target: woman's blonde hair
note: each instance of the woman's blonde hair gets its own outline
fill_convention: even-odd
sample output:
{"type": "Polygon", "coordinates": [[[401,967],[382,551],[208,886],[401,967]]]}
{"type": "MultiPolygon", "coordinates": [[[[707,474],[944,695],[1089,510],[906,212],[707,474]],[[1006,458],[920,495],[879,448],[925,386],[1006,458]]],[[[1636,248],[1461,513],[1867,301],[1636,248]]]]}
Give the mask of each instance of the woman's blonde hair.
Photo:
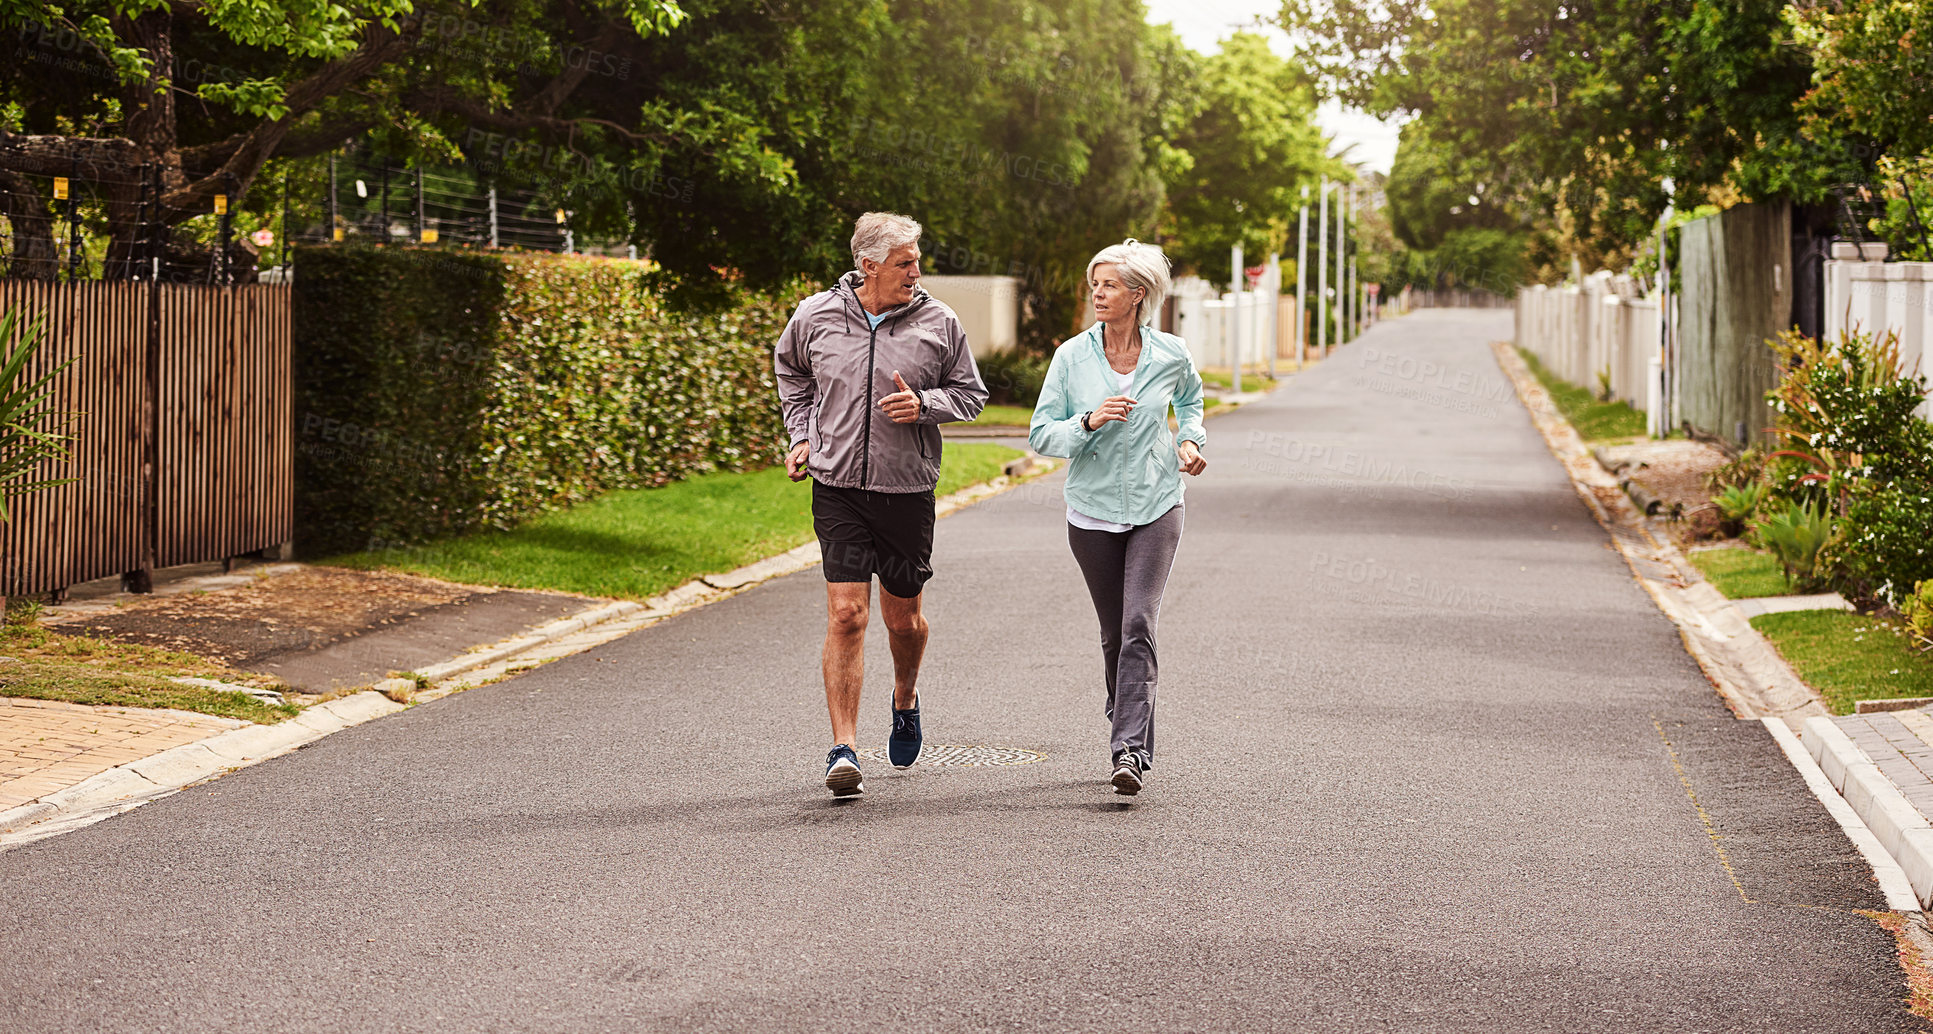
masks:
{"type": "Polygon", "coordinates": [[[1138,324],[1151,326],[1172,289],[1169,260],[1159,246],[1129,238],[1121,243],[1103,248],[1088,262],[1085,279],[1091,284],[1095,267],[1102,264],[1115,264],[1126,287],[1146,292],[1137,309],[1138,324]]]}

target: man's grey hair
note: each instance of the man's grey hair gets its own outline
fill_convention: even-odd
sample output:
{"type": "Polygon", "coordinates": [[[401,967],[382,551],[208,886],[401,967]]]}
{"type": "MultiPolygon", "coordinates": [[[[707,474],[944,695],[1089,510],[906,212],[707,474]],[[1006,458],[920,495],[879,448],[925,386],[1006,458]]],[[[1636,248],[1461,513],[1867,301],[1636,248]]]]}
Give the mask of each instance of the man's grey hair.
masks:
{"type": "Polygon", "coordinates": [[[1130,289],[1139,289],[1146,292],[1137,309],[1137,320],[1140,325],[1152,325],[1172,289],[1170,262],[1160,247],[1128,238],[1125,242],[1104,248],[1091,259],[1087,267],[1087,281],[1091,284],[1095,267],[1104,264],[1115,264],[1123,284],[1130,289]]]}
{"type": "Polygon", "coordinates": [[[883,262],[892,250],[919,243],[923,228],[920,223],[906,216],[884,212],[869,212],[860,216],[855,224],[851,247],[855,268],[863,270],[862,260],[883,262]]]}

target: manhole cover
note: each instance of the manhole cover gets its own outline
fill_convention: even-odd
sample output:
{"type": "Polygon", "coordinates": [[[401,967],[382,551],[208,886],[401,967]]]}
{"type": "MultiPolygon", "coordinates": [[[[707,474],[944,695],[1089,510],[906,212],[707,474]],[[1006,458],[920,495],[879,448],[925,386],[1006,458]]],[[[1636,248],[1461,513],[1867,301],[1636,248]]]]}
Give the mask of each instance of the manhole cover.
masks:
{"type": "MultiPolygon", "coordinates": [[[[1039,761],[1043,757],[1042,753],[1024,749],[973,745],[934,745],[924,745],[916,763],[921,766],[962,767],[1026,765],[1039,761]]],[[[891,764],[885,749],[867,748],[858,752],[863,759],[891,764]]]]}

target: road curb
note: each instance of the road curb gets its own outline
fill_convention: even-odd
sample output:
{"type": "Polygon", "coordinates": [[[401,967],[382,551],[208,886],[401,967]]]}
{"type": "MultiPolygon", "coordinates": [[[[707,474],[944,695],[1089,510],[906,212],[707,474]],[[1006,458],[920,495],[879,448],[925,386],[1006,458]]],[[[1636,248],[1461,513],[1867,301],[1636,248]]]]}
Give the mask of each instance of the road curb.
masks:
{"type": "Polygon", "coordinates": [[[1918,907],[1933,905],[1933,828],[1859,746],[1827,717],[1814,717],[1805,722],[1800,739],[1823,775],[1901,869],[1910,886],[1918,907]]]}
{"type": "Polygon", "coordinates": [[[1906,872],[1871,827],[1838,791],[1801,738],[1782,719],[1762,718],[1760,722],[1778,743],[1783,752],[1813,793],[1846,833],[1848,837],[1873,869],[1889,909],[1905,913],[1916,913],[1922,910],[1922,902],[1906,872]]]}
{"type": "MultiPolygon", "coordinates": [[[[575,614],[551,621],[512,638],[480,649],[475,649],[443,662],[418,669],[415,674],[428,681],[437,682],[487,665],[609,620],[644,611],[647,606],[631,601],[617,601],[597,605],[575,614]]],[[[395,680],[411,683],[415,680],[395,680]]]]}

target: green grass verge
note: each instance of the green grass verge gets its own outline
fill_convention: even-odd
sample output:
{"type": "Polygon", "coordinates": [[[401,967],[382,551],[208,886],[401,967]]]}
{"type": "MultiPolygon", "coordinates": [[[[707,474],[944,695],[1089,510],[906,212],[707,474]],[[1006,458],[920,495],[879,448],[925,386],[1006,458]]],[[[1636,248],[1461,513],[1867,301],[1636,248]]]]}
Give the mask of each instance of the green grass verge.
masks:
{"type": "Polygon", "coordinates": [[[1604,402],[1597,400],[1588,389],[1572,385],[1549,372],[1534,355],[1519,348],[1518,353],[1552,397],[1559,410],[1585,441],[1642,437],[1645,433],[1645,414],[1623,402],[1604,402]]]}
{"type": "MultiPolygon", "coordinates": [[[[325,562],[355,568],[396,570],[463,583],[565,591],[596,596],[641,599],[656,595],[701,575],[725,572],[812,540],[811,482],[790,482],[781,466],[753,472],[705,474],[654,489],[615,491],[566,511],[544,515],[511,530],[482,532],[411,548],[345,555],[325,562]]],[[[941,496],[999,475],[1005,463],[1023,454],[1019,450],[988,443],[946,442],[938,491],[941,496]]]]}
{"type": "Polygon", "coordinates": [[[1804,611],[1761,615],[1750,622],[1774,644],[1803,680],[1820,692],[1830,710],[1837,714],[1852,713],[1858,700],[1933,696],[1933,660],[1914,649],[1904,630],[1875,617],[1844,611],[1804,611]]]}
{"type": "MultiPolygon", "coordinates": [[[[1252,370],[1244,369],[1242,387],[1244,392],[1273,389],[1280,381],[1268,377],[1263,366],[1252,370]]],[[[1217,369],[1200,370],[1200,375],[1205,385],[1217,387],[1226,390],[1233,390],[1233,376],[1231,370],[1217,369]]]]}
{"type": "Polygon", "coordinates": [[[1028,406],[1002,405],[987,405],[971,424],[982,426],[1009,426],[1026,427],[1030,425],[1034,407],[1028,406]]]}
{"type": "Polygon", "coordinates": [[[0,632],[0,677],[0,695],[95,705],[176,709],[273,725],[301,712],[295,704],[270,705],[244,693],[186,685],[170,681],[166,676],[187,676],[237,682],[251,678],[189,654],[78,636],[65,636],[28,624],[11,624],[0,632]]]}
{"type": "Polygon", "coordinates": [[[1722,594],[1732,599],[1789,595],[1794,591],[1786,582],[1783,571],[1777,560],[1768,554],[1740,547],[1691,552],[1686,557],[1722,594]]]}

